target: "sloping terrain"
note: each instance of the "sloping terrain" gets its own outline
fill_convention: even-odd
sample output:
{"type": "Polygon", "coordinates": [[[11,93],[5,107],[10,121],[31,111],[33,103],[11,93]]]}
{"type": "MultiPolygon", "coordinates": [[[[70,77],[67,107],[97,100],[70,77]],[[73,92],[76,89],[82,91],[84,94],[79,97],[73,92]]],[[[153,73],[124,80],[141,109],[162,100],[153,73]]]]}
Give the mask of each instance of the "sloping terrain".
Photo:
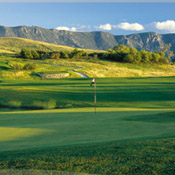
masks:
{"type": "MultiPolygon", "coordinates": [[[[7,37],[3,38],[0,38],[0,53],[14,53],[18,52],[23,48],[28,48],[40,50],[47,51],[73,51],[74,48],[66,46],[53,44],[44,42],[37,41],[29,39],[20,38],[14,37],[7,37]]],[[[97,52],[97,50],[92,50],[86,49],[86,52],[90,53],[93,52],[97,52]]],[[[99,50],[98,52],[100,52],[99,50]]]]}

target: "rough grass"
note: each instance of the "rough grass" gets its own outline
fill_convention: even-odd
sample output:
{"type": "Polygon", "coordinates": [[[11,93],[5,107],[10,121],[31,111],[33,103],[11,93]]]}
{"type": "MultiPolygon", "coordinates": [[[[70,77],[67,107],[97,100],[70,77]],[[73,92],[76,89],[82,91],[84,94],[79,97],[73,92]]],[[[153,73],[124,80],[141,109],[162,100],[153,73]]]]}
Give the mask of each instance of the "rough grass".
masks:
{"type": "Polygon", "coordinates": [[[44,109],[52,109],[56,108],[56,100],[52,99],[48,100],[50,101],[34,101],[33,104],[33,108],[44,109]]]}
{"type": "MultiPolygon", "coordinates": [[[[88,60],[69,60],[71,59],[65,60],[64,59],[58,60],[33,61],[28,60],[27,62],[31,63],[36,65],[36,69],[32,71],[22,71],[20,70],[18,71],[7,68],[8,66],[8,62],[9,58],[6,58],[2,57],[5,59],[1,59],[0,65],[1,71],[2,69],[0,77],[2,79],[37,79],[38,77],[33,75],[35,75],[41,72],[67,72],[70,70],[74,70],[82,73],[88,76],[89,77],[156,77],[171,76],[175,76],[175,65],[135,65],[110,62],[102,61],[98,61],[97,63],[91,62],[88,60]],[[80,69],[76,68],[79,67],[80,69]]],[[[68,78],[76,78],[81,77],[75,73],[71,73],[71,76],[68,78]]],[[[16,59],[16,60],[12,62],[16,62],[20,64],[24,64],[23,60],[19,59],[16,59]]]]}
{"type": "MultiPolygon", "coordinates": [[[[74,146],[64,147],[58,147],[26,150],[22,151],[1,153],[0,161],[0,165],[1,169],[13,169],[14,174],[25,172],[26,173],[47,174],[61,174],[61,172],[66,175],[70,173],[67,172],[73,172],[69,175],[79,172],[83,173],[98,174],[116,175],[120,174],[125,175],[143,175],[147,174],[160,175],[170,175],[174,174],[175,168],[175,153],[174,155],[175,147],[175,139],[156,139],[158,140],[153,140],[121,142],[112,142],[96,144],[74,146]],[[28,168],[31,171],[27,171],[28,168]]],[[[4,171],[9,173],[9,170],[4,171]]]]}
{"type": "Polygon", "coordinates": [[[98,60],[97,62],[92,62],[89,60],[46,60],[45,62],[49,63],[49,64],[53,63],[57,65],[70,66],[80,67],[83,69],[74,69],[88,76],[89,77],[152,77],[171,76],[175,76],[175,65],[158,65],[152,64],[154,65],[149,65],[143,64],[137,65],[126,63],[119,63],[107,61],[98,60]]]}
{"type": "Polygon", "coordinates": [[[45,63],[40,61],[26,60],[21,59],[10,56],[11,55],[6,56],[2,55],[4,56],[0,56],[0,79],[9,80],[33,80],[40,79],[42,78],[38,76],[38,73],[45,72],[55,73],[56,72],[69,72],[70,74],[71,75],[67,78],[80,78],[81,76],[72,72],[68,71],[73,68],[69,67],[62,67],[45,64],[45,63]],[[35,69],[33,70],[25,70],[21,69],[27,64],[31,64],[35,65],[35,69]],[[21,65],[21,68],[17,69],[14,69],[11,65],[12,62],[14,66],[15,65],[21,65]]]}

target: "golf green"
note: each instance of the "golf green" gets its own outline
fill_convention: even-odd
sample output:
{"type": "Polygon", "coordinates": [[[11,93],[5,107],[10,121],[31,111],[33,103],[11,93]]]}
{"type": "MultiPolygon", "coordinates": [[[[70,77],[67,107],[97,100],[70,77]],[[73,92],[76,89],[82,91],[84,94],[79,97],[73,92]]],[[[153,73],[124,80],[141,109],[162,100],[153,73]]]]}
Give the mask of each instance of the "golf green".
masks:
{"type": "Polygon", "coordinates": [[[97,108],[97,113],[95,113],[93,108],[80,108],[75,109],[69,109],[40,111],[8,112],[0,113],[0,150],[3,151],[19,150],[26,149],[68,145],[87,144],[92,143],[114,141],[142,139],[155,138],[166,138],[175,136],[175,113],[171,110],[150,109],[110,108],[97,108]]]}

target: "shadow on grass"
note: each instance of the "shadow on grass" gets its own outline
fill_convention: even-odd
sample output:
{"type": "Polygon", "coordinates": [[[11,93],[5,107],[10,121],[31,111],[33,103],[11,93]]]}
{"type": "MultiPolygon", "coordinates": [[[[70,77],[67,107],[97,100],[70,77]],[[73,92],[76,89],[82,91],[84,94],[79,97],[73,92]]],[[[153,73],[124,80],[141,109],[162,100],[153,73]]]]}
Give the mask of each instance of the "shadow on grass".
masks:
{"type": "Polygon", "coordinates": [[[165,112],[163,113],[154,114],[144,115],[130,116],[129,118],[125,118],[124,121],[133,121],[148,122],[163,123],[174,123],[175,121],[175,112],[169,112],[165,113],[165,112]]]}
{"type": "Polygon", "coordinates": [[[3,70],[8,70],[11,69],[5,66],[0,66],[0,69],[3,70]]]}

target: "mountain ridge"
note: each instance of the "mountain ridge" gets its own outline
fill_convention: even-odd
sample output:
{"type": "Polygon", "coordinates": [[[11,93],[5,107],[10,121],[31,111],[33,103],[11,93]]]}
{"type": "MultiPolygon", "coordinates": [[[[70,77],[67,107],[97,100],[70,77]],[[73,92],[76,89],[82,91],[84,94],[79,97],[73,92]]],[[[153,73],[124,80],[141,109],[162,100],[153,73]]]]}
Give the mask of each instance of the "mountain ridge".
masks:
{"type": "Polygon", "coordinates": [[[107,32],[98,31],[88,32],[80,32],[62,31],[54,29],[46,29],[41,27],[33,26],[22,26],[8,27],[0,25],[0,37],[17,37],[31,39],[33,40],[56,44],[60,45],[86,49],[107,50],[114,47],[114,46],[122,44],[127,46],[130,47],[134,47],[139,50],[144,50],[153,52],[162,50],[166,45],[170,43],[172,46],[171,50],[175,51],[175,34],[160,34],[153,32],[148,32],[140,33],[125,35],[114,35],[107,32]]]}

